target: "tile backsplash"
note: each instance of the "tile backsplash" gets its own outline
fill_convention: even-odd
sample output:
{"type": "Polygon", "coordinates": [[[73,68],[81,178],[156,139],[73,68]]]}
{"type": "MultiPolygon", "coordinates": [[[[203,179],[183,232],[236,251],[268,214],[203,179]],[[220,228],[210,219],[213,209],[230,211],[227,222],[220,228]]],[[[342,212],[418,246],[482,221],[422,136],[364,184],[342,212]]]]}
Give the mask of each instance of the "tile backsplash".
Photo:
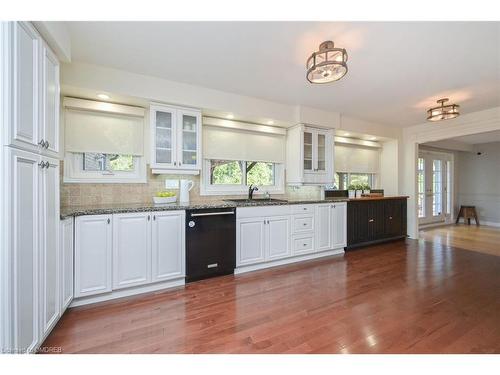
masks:
{"type": "MultiPolygon", "coordinates": [[[[63,166],[61,161],[61,173],[60,184],[61,206],[70,206],[111,204],[144,203],[151,203],[153,197],[157,191],[165,190],[165,179],[189,179],[194,181],[194,186],[190,193],[190,199],[193,201],[206,200],[217,200],[229,198],[229,196],[200,196],[200,176],[182,175],[156,175],[151,173],[151,170],[148,165],[148,169],[147,183],[103,183],[99,184],[91,183],[63,183],[63,166]]],[[[298,188],[287,188],[287,193],[284,195],[273,194],[272,196],[276,198],[303,199],[319,199],[320,195],[320,188],[316,186],[307,186],[298,188]]]]}

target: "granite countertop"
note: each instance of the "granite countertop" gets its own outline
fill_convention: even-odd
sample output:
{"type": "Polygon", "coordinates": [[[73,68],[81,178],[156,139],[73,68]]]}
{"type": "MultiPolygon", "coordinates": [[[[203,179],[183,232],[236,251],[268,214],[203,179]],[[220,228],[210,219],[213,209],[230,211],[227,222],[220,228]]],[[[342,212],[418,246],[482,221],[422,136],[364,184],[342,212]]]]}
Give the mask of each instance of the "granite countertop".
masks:
{"type": "Polygon", "coordinates": [[[262,200],[256,200],[249,202],[238,202],[226,200],[215,200],[195,201],[185,204],[179,202],[167,204],[141,203],[123,204],[113,204],[89,206],[71,206],[61,207],[60,212],[61,219],[78,216],[87,215],[112,214],[132,212],[144,212],[159,211],[176,210],[199,209],[242,207],[267,206],[272,205],[311,204],[330,202],[347,202],[348,198],[328,198],[324,200],[310,200],[312,199],[300,200],[293,199],[285,200],[274,200],[270,201],[262,200]]]}

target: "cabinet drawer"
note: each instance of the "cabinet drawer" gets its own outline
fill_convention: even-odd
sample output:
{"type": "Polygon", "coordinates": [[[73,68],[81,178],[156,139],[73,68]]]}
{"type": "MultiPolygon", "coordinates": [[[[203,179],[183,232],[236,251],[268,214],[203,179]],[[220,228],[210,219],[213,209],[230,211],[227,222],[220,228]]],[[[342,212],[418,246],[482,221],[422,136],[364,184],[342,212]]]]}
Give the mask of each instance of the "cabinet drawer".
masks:
{"type": "Polygon", "coordinates": [[[313,252],[314,250],[314,238],[311,234],[311,236],[301,237],[294,237],[293,240],[293,253],[295,254],[299,254],[309,252],[313,252]]]}
{"type": "Polygon", "coordinates": [[[296,213],[296,214],[300,213],[307,214],[314,214],[315,206],[312,204],[309,204],[305,205],[292,205],[292,213],[296,213]]]}
{"type": "Polygon", "coordinates": [[[293,232],[295,233],[299,232],[312,231],[313,229],[313,217],[314,216],[311,215],[307,216],[295,216],[293,220],[293,232]]]}

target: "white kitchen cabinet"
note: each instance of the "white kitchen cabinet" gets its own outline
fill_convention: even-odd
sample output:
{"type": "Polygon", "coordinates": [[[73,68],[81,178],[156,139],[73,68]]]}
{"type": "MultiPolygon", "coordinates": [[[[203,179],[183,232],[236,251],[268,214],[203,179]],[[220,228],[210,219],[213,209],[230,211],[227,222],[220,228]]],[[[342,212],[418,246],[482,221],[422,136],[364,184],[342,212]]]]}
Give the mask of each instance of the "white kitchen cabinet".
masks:
{"type": "Polygon", "coordinates": [[[185,275],[185,211],[164,211],[152,213],[152,282],[167,280],[186,276],[185,275]]]}
{"type": "Polygon", "coordinates": [[[316,208],[316,250],[319,251],[327,250],[332,248],[333,241],[332,240],[332,204],[329,203],[325,204],[318,204],[316,208]]]}
{"type": "Polygon", "coordinates": [[[41,147],[41,153],[58,157],[59,149],[59,120],[60,116],[59,109],[60,94],[59,73],[59,62],[57,58],[44,42],[42,44],[42,58],[41,79],[42,93],[41,98],[42,118],[40,124],[40,136],[45,143],[45,147],[41,147]]]}
{"type": "Polygon", "coordinates": [[[37,346],[39,334],[39,262],[40,208],[39,199],[40,169],[40,156],[35,154],[7,147],[4,151],[8,166],[8,197],[5,201],[7,205],[9,220],[7,234],[8,242],[7,249],[11,250],[8,258],[12,263],[12,269],[9,280],[12,297],[4,302],[10,306],[13,318],[9,320],[10,324],[8,328],[13,334],[6,339],[9,343],[7,347],[29,352],[34,350],[37,346]]]}
{"type": "Polygon", "coordinates": [[[266,230],[265,218],[261,217],[255,218],[243,219],[237,220],[237,266],[258,263],[266,260],[266,254],[265,247],[266,238],[265,228],[266,230]]]}
{"type": "Polygon", "coordinates": [[[286,258],[291,255],[291,221],[289,216],[272,216],[270,217],[257,217],[237,220],[237,266],[244,265],[253,264],[270,260],[286,258]]]}
{"type": "Polygon", "coordinates": [[[82,297],[112,291],[112,215],[90,215],[76,217],[75,222],[75,288],[74,297],[82,297]]]}
{"type": "Polygon", "coordinates": [[[73,279],[74,275],[73,270],[74,237],[73,230],[73,217],[62,220],[60,223],[60,239],[59,243],[60,259],[60,265],[59,269],[60,279],[60,306],[61,314],[67,309],[73,298],[73,279]]]}
{"type": "Polygon", "coordinates": [[[334,145],[333,140],[333,129],[328,129],[316,128],[303,125],[298,125],[287,130],[287,158],[286,162],[287,176],[287,183],[292,185],[311,184],[327,184],[333,182],[333,149],[334,145]]]}
{"type": "Polygon", "coordinates": [[[280,259],[291,255],[291,234],[290,227],[291,229],[290,221],[291,221],[289,216],[279,216],[275,217],[266,218],[266,260],[280,259]]]}
{"type": "Polygon", "coordinates": [[[332,209],[332,248],[342,248],[347,246],[347,202],[340,202],[338,203],[334,203],[332,209]]]}
{"type": "Polygon", "coordinates": [[[152,160],[151,167],[154,173],[198,174],[201,167],[201,112],[197,110],[157,104],[151,104],[150,108],[151,146],[151,154],[152,160]]]}
{"type": "Polygon", "coordinates": [[[2,53],[3,64],[5,68],[4,87],[5,96],[9,102],[5,107],[7,121],[7,125],[4,130],[6,135],[4,144],[49,156],[56,157],[59,150],[59,63],[55,55],[43,40],[30,22],[4,22],[1,26],[2,38],[6,43],[6,47],[2,53]]]}
{"type": "Polygon", "coordinates": [[[40,241],[40,284],[41,290],[40,294],[41,322],[41,337],[45,338],[57,321],[60,315],[60,281],[59,226],[60,217],[59,216],[59,160],[42,157],[44,167],[40,169],[39,177],[40,207],[40,233],[39,237],[40,241]]]}
{"type": "Polygon", "coordinates": [[[117,214],[113,215],[113,290],[128,287],[140,285],[150,282],[151,278],[151,213],[148,212],[144,213],[131,213],[117,214]]]}

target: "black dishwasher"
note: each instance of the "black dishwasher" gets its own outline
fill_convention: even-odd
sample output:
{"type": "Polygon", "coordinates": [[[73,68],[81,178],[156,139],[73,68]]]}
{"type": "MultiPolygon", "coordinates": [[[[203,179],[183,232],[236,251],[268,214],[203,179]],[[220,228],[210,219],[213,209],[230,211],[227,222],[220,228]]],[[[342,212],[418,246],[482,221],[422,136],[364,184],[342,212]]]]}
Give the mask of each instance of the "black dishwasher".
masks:
{"type": "Polygon", "coordinates": [[[186,210],[186,282],[194,281],[216,276],[224,275],[233,273],[236,263],[236,217],[235,208],[226,208],[202,209],[186,210]]]}

